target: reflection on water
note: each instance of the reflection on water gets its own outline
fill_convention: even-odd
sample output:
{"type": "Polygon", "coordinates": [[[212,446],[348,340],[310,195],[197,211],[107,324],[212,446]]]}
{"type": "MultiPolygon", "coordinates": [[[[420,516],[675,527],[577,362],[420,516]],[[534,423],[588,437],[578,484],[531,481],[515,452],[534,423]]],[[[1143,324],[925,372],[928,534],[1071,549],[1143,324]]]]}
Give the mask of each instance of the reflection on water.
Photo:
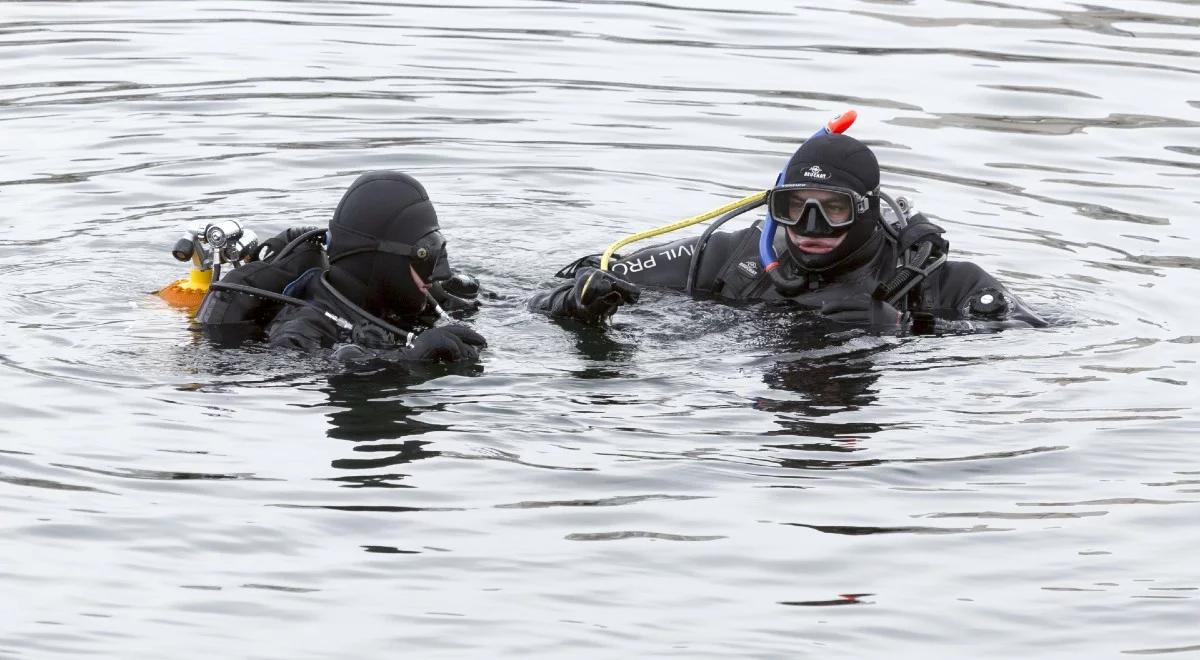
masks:
{"type": "MultiPolygon", "coordinates": [[[[806,439],[801,442],[773,444],[769,448],[796,452],[853,452],[861,450],[859,441],[885,430],[886,426],[870,420],[833,421],[840,414],[863,410],[878,401],[874,387],[879,377],[874,357],[893,348],[887,340],[873,340],[875,344],[861,349],[852,343],[866,338],[854,339],[840,345],[828,338],[838,336],[836,327],[815,319],[803,323],[793,323],[783,333],[783,340],[774,345],[786,350],[785,355],[795,356],[772,362],[764,372],[763,381],[768,387],[784,394],[783,399],[766,396],[755,397],[754,409],[774,413],[779,427],[765,435],[806,439]]],[[[836,463],[800,453],[804,458],[782,457],[779,465],[804,469],[826,467],[836,463]]],[[[840,334],[854,338],[856,332],[840,334]]]]}
{"type": "MultiPolygon", "coordinates": [[[[415,373],[401,365],[381,365],[376,369],[332,374],[325,379],[326,385],[320,389],[328,396],[328,404],[335,410],[326,416],[330,424],[329,437],[356,442],[364,442],[421,435],[450,427],[424,422],[418,419],[423,409],[404,404],[404,395],[410,385],[418,384],[428,376],[415,373]]],[[[432,405],[427,410],[442,410],[444,406],[432,405]]]]}
{"type": "Polygon", "coordinates": [[[573,321],[556,319],[551,322],[559,327],[573,340],[575,352],[585,361],[585,366],[572,372],[574,376],[581,379],[597,379],[620,378],[628,374],[622,372],[622,365],[627,365],[635,352],[635,347],[631,344],[626,344],[614,338],[614,333],[606,329],[602,328],[584,326],[573,321]]]}
{"type": "MultiPolygon", "coordinates": [[[[344,373],[331,375],[322,389],[329,396],[329,405],[336,410],[326,415],[330,423],[329,437],[357,443],[352,450],[361,457],[334,459],[331,464],[335,469],[356,471],[358,473],[331,478],[350,487],[369,487],[390,488],[403,487],[404,474],[363,472],[388,469],[420,460],[438,456],[440,452],[425,448],[432,443],[411,437],[446,429],[450,426],[421,421],[419,417],[423,410],[404,404],[403,394],[407,385],[418,380],[409,372],[392,366],[365,373],[344,373]],[[375,442],[402,438],[399,442],[375,442]]],[[[431,410],[440,410],[441,406],[432,406],[431,410]]]]}
{"type": "Polygon", "coordinates": [[[0,439],[1,654],[16,657],[383,656],[400,647],[431,657],[585,656],[796,657],[919,655],[1008,658],[1181,654],[1197,649],[1200,581],[1187,550],[1197,544],[1197,323],[1196,194],[1200,10],[1191,2],[1102,3],[854,0],[831,7],[536,0],[464,3],[0,2],[0,190],[7,212],[0,221],[0,439]],[[529,314],[521,302],[563,265],[631,233],[702,212],[768,185],[799,139],[848,105],[861,111],[853,132],[879,154],[885,189],[906,195],[946,228],[955,257],[980,263],[1053,323],[1046,329],[981,336],[896,339],[837,334],[790,313],[647,292],[606,331],[572,327],[529,314]],[[470,322],[490,343],[479,368],[420,373],[379,364],[346,371],[321,356],[273,353],[254,343],[221,349],[189,329],[186,316],[145,294],[182,275],[167,251],[187,224],[234,217],[265,236],[289,226],[326,223],[343,189],[363,170],[408,170],[430,189],[456,262],[497,294],[470,322]]]}

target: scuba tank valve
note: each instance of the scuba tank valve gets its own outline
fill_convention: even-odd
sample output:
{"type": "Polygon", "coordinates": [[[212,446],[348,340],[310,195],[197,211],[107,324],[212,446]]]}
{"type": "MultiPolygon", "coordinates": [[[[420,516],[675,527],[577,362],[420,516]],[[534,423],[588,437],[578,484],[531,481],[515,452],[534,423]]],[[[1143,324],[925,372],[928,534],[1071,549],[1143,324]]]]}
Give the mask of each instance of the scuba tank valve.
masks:
{"type": "Polygon", "coordinates": [[[182,262],[190,262],[191,266],[187,277],[171,283],[155,293],[173,306],[185,308],[193,312],[198,308],[213,281],[219,279],[220,264],[229,263],[236,267],[242,263],[253,260],[259,243],[256,233],[243,227],[238,221],[230,219],[206,224],[193,224],[176,243],[171,250],[172,257],[182,262]]]}

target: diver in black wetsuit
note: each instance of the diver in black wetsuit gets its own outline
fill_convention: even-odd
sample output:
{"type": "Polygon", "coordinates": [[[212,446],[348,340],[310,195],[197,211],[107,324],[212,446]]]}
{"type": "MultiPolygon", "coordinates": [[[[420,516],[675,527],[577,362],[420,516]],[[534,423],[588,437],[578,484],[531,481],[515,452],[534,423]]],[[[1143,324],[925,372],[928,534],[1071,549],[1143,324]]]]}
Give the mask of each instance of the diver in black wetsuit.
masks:
{"type": "Polygon", "coordinates": [[[443,308],[471,308],[479,287],[472,279],[452,273],[435,211],[422,185],[407,174],[383,171],[361,175],[344,194],[326,230],[307,227],[288,229],[265,243],[251,263],[234,270],[212,285],[195,317],[210,336],[230,336],[229,329],[263,328],[270,345],[308,351],[335,348],[334,357],[341,361],[388,360],[455,362],[475,360],[486,343],[483,337],[463,324],[431,327],[438,318],[430,314],[443,308]],[[322,243],[328,233],[328,250],[322,243]]]}
{"type": "MultiPolygon", "coordinates": [[[[910,209],[903,222],[885,221],[882,212],[878,162],[868,146],[846,135],[830,134],[809,139],[794,154],[766,199],[769,220],[736,232],[714,232],[696,255],[698,239],[688,238],[642,250],[615,261],[608,272],[598,270],[596,257],[584,257],[560,271],[560,276],[573,277],[574,282],[534,296],[530,309],[591,324],[600,324],[624,304],[637,301],[641,286],[672,289],[734,301],[792,301],[835,322],[882,332],[965,332],[1046,325],[1044,321],[988,273],[973,263],[946,261],[948,244],[941,236],[943,230],[910,209]],[[765,247],[771,255],[783,248],[783,256],[763,268],[759,261],[765,247]],[[785,227],[760,247],[763,225],[785,227]]],[[[895,210],[906,212],[901,203],[895,210]]]]}

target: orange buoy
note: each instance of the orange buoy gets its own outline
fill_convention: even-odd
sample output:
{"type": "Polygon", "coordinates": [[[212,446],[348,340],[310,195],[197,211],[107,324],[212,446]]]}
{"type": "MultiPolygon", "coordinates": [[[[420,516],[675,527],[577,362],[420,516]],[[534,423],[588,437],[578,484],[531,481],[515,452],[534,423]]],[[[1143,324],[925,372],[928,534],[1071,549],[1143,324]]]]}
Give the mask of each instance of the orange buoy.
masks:
{"type": "Polygon", "coordinates": [[[212,273],[211,269],[202,270],[194,268],[189,271],[189,277],[175,281],[155,293],[172,306],[184,308],[194,312],[198,309],[211,283],[212,273]]]}

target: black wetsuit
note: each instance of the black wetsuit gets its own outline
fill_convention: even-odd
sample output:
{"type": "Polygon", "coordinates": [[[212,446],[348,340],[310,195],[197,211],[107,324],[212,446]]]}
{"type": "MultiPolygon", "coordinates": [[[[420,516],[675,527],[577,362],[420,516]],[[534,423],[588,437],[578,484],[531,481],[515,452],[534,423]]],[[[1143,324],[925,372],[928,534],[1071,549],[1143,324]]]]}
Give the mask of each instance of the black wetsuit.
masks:
{"type": "Polygon", "coordinates": [[[195,318],[209,335],[219,338],[249,334],[238,329],[264,328],[270,345],[309,351],[339,347],[334,357],[342,360],[383,359],[453,362],[475,359],[487,342],[471,329],[461,325],[431,327],[436,320],[426,302],[454,280],[433,206],[420,182],[401,172],[378,171],[361,175],[345,193],[334,214],[328,230],[328,249],[323,248],[324,233],[318,230],[291,229],[270,240],[277,244],[273,254],[228,273],[206,296],[195,318]]]}
{"type": "MultiPolygon", "coordinates": [[[[340,344],[354,344],[365,351],[352,351],[356,357],[367,350],[394,349],[405,343],[405,337],[392,337],[370,324],[355,306],[345,304],[322,279],[323,268],[315,267],[298,274],[294,280],[274,290],[307,303],[302,305],[281,303],[233,291],[215,290],[206,296],[196,316],[196,320],[208,336],[220,340],[239,340],[263,331],[270,346],[308,351],[331,348],[340,344]]],[[[268,290],[255,270],[244,267],[227,274],[221,281],[226,284],[240,284],[268,290]]]]}
{"type": "MultiPolygon", "coordinates": [[[[356,343],[365,327],[362,314],[339,299],[322,279],[322,269],[314,268],[303,273],[283,290],[283,294],[305,301],[306,305],[286,304],[276,306],[277,311],[265,327],[267,342],[274,347],[313,351],[324,348],[331,348],[337,344],[356,343]]],[[[211,324],[207,310],[214,310],[219,304],[218,300],[228,295],[221,291],[219,296],[209,296],[197,317],[201,323],[211,324]]],[[[236,271],[222,281],[228,282],[237,275],[236,271]]],[[[391,345],[384,347],[394,348],[396,338],[392,338],[391,345]]],[[[405,339],[401,336],[398,341],[403,344],[405,339]]]]}
{"type": "Polygon", "coordinates": [[[273,346],[292,348],[308,351],[331,347],[354,339],[352,330],[341,326],[329,314],[348,321],[353,325],[358,316],[354,311],[338,300],[322,279],[320,270],[314,269],[305,273],[285,289],[285,293],[309,302],[308,306],[286,305],[274,318],[266,329],[268,343],[273,346]]]}
{"type": "MultiPolygon", "coordinates": [[[[752,226],[737,232],[716,232],[711,236],[702,253],[691,293],[734,301],[792,301],[802,307],[815,310],[830,302],[872,294],[879,282],[892,273],[896,265],[895,247],[883,230],[877,231],[834,272],[805,272],[785,247],[786,232],[780,230],[776,237],[776,252],[781,255],[781,266],[791,277],[806,275],[808,290],[793,296],[781,295],[758,262],[759,222],[752,226]]],[[[1045,326],[1045,322],[989,274],[972,262],[946,262],[920,285],[919,299],[906,311],[931,315],[938,322],[933,330],[966,332],[1014,327],[1045,326]]],[[[608,271],[639,286],[685,291],[696,238],[687,238],[642,249],[612,263],[608,271]]],[[[530,308],[557,316],[568,316],[573,285],[568,284],[535,296],[530,308]]]]}
{"type": "MultiPolygon", "coordinates": [[[[237,291],[214,289],[205,296],[195,318],[207,335],[215,339],[234,341],[265,331],[270,344],[277,346],[314,350],[347,340],[350,333],[339,328],[336,322],[321,313],[326,310],[342,318],[352,319],[331,295],[321,295],[322,289],[311,284],[327,266],[326,255],[319,242],[303,242],[283,258],[257,261],[227,272],[221,280],[222,284],[245,286],[272,293],[279,293],[306,301],[308,305],[294,305],[237,291]],[[302,275],[308,276],[299,282],[302,275]]],[[[280,244],[286,244],[310,228],[302,227],[285,231],[272,240],[280,244]]]]}
{"type": "Polygon", "coordinates": [[[713,234],[700,254],[695,279],[691,281],[692,257],[699,239],[688,238],[640,250],[615,262],[608,273],[600,273],[582,260],[561,273],[576,277],[574,283],[535,297],[530,306],[555,316],[574,318],[585,323],[600,323],[622,304],[637,301],[637,285],[664,288],[736,301],[790,301],[801,307],[816,310],[832,322],[865,327],[882,332],[966,332],[1017,326],[1041,326],[1045,323],[992,277],[971,262],[946,262],[949,246],[942,229],[909,207],[895,203],[895,209],[907,215],[902,227],[884,223],[878,161],[868,146],[849,136],[828,132],[806,140],[792,156],[764,200],[773,224],[783,224],[772,238],[778,259],[769,271],[759,265],[760,222],[742,231],[713,234]]]}

